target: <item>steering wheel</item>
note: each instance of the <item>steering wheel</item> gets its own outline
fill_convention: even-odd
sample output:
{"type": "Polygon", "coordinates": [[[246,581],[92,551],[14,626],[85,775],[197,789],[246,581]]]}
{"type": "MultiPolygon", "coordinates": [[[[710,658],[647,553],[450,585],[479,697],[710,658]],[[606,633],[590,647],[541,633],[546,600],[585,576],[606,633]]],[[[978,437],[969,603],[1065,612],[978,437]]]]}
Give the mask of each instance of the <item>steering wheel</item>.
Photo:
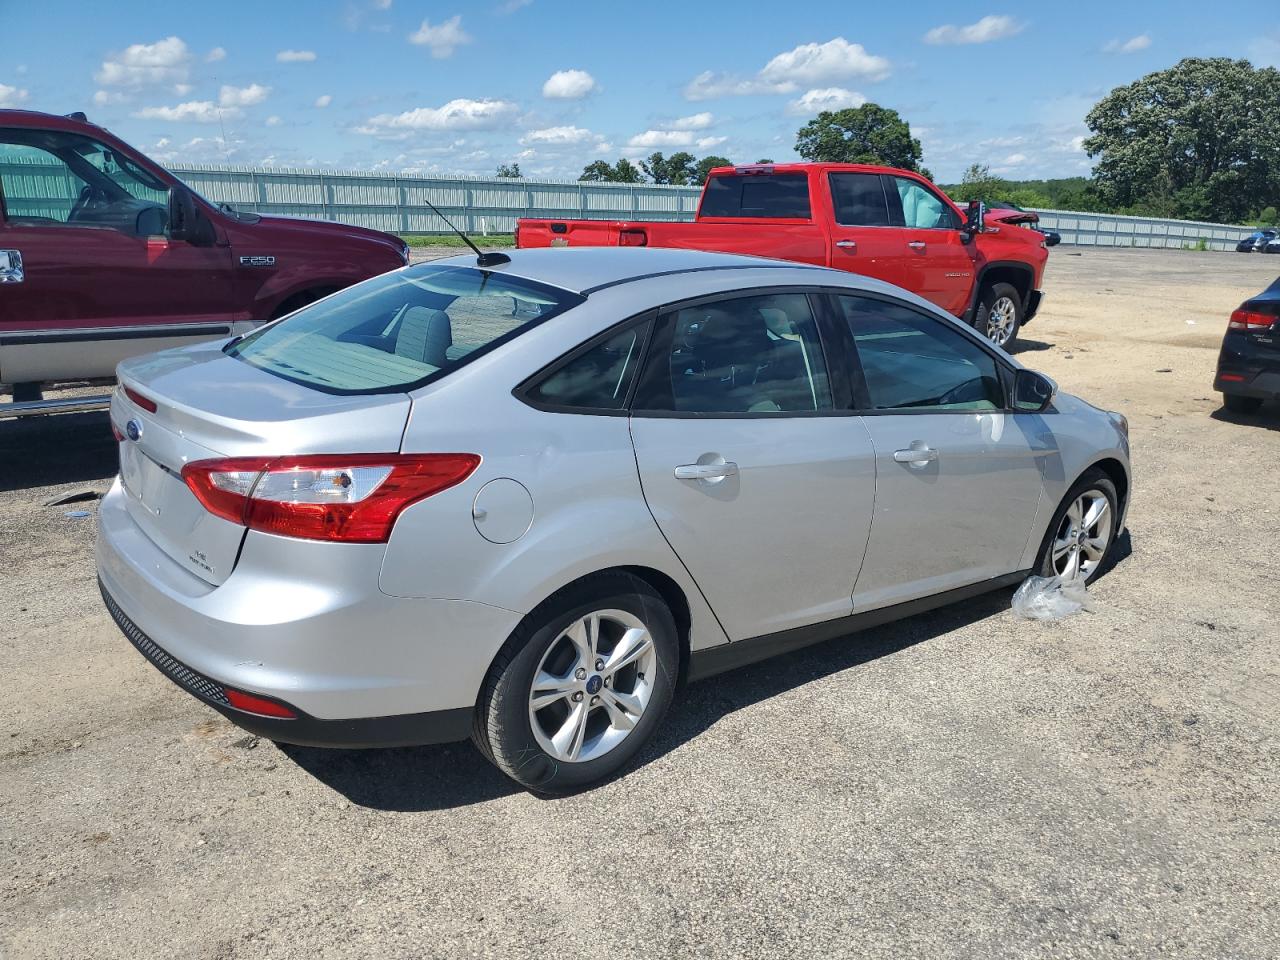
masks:
{"type": "Polygon", "coordinates": [[[89,208],[100,203],[107,203],[107,198],[101,190],[90,185],[86,185],[81,190],[77,199],[73,204],[68,215],[68,222],[74,222],[89,208]]]}

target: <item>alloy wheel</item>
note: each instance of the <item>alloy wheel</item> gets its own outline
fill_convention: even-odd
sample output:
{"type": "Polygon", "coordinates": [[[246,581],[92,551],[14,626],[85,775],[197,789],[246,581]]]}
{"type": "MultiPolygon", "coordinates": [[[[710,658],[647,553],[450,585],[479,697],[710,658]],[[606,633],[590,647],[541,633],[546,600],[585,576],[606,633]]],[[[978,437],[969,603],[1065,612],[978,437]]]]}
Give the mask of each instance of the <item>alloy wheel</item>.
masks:
{"type": "Polygon", "coordinates": [[[528,714],[534,737],[545,752],[560,761],[574,763],[590,761],[609,753],[628,737],[642,717],[652,697],[657,673],[657,653],[652,635],[641,619],[625,611],[613,609],[590,612],[570,623],[548,647],[536,668],[528,699],[528,714]]]}
{"type": "Polygon", "coordinates": [[[1003,346],[1007,344],[1013,335],[1015,329],[1017,316],[1017,307],[1012,298],[1008,296],[1001,296],[993,302],[989,311],[986,324],[986,335],[995,345],[1003,346]]]}
{"type": "Polygon", "coordinates": [[[1064,580],[1078,578],[1087,580],[1102,563],[1110,542],[1113,521],[1110,501],[1101,490],[1091,489],[1084,492],[1071,503],[1061,521],[1052,545],[1052,564],[1055,573],[1064,580]]]}

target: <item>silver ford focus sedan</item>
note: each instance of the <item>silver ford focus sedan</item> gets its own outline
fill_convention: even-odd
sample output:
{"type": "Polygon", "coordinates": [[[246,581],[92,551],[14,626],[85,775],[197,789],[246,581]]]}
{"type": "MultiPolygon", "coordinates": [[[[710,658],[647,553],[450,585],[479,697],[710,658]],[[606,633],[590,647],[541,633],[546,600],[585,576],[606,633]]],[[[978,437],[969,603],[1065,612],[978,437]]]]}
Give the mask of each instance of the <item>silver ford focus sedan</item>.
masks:
{"type": "Polygon", "coordinates": [[[1032,573],[1094,578],[1123,527],[1131,482],[1126,419],[1068,395],[923,299],[881,282],[823,268],[734,256],[659,249],[544,249],[410,266],[351,287],[238,339],[157,353],[123,363],[110,416],[120,444],[120,475],[100,506],[97,563],[105,604],[129,640],[170,679],[244,728],[280,742],[343,747],[410,745],[471,738],[513,780],[540,793],[569,792],[617,772],[650,739],[681,683],[1011,584],[1032,573]]]}

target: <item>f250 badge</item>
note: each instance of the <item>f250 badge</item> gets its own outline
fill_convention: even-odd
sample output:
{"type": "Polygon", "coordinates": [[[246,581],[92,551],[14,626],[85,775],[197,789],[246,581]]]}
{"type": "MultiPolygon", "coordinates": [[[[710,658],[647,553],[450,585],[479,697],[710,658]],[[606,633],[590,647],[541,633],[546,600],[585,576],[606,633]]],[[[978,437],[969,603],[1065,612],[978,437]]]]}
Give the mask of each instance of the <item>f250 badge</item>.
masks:
{"type": "Polygon", "coordinates": [[[241,266],[254,267],[261,267],[270,268],[276,266],[276,257],[271,255],[254,255],[250,256],[242,256],[239,258],[241,266]]]}

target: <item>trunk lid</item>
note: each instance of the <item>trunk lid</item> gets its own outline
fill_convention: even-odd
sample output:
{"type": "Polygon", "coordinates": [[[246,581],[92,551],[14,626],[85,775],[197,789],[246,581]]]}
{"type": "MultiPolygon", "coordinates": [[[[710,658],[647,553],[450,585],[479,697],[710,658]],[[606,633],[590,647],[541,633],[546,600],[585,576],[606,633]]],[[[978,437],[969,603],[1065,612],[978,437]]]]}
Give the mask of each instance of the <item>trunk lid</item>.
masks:
{"type": "Polygon", "coordinates": [[[398,451],[412,402],[406,393],[338,397],[285,380],[222,353],[221,344],[203,344],[125,361],[118,370],[121,387],[112,398],[111,419],[124,438],[120,444],[120,474],[130,514],[147,536],[180,566],[214,586],[223,583],[233,570],[247,528],[208,513],[180,477],[186,463],[221,457],[274,456],[303,453],[377,453],[398,451]]]}

